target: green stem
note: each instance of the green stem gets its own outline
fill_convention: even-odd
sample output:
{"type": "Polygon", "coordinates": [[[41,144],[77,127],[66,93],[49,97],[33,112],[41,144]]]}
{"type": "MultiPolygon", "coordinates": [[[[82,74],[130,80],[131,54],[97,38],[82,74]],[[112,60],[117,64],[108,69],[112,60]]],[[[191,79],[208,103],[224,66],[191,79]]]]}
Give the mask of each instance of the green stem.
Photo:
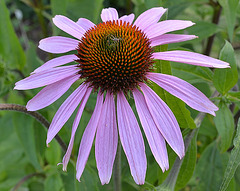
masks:
{"type": "Polygon", "coordinates": [[[121,191],[121,143],[119,139],[118,144],[118,146],[115,160],[114,165],[114,191],[121,191]]]}
{"type": "MultiPolygon", "coordinates": [[[[0,104],[0,110],[11,110],[21,112],[29,115],[33,117],[39,121],[42,125],[48,129],[50,125],[50,124],[46,119],[46,118],[39,113],[35,111],[28,111],[25,106],[23,106],[16,104],[0,104]]],[[[67,148],[66,145],[61,138],[57,135],[56,134],[55,138],[61,147],[64,152],[66,152],[67,148]]]]}

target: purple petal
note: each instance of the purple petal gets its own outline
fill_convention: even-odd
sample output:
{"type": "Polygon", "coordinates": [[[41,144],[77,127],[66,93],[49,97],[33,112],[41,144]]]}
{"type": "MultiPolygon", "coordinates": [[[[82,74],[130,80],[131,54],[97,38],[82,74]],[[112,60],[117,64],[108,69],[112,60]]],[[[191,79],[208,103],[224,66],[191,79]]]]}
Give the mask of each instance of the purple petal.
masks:
{"type": "Polygon", "coordinates": [[[63,163],[63,171],[66,171],[67,169],[67,165],[69,161],[71,154],[74,142],[75,134],[81,118],[82,114],[83,111],[89,97],[92,90],[91,88],[88,88],[85,94],[79,107],[79,109],[76,116],[74,121],[73,123],[71,136],[69,144],[66,152],[63,158],[62,165],[63,163]]]}
{"type": "Polygon", "coordinates": [[[161,87],[173,95],[177,97],[182,100],[191,107],[199,111],[204,112],[211,114],[215,116],[215,112],[213,112],[218,110],[218,109],[203,93],[193,86],[187,82],[178,78],[174,76],[164,74],[156,73],[148,73],[148,79],[149,79],[156,83],[161,87]]]}
{"type": "Polygon", "coordinates": [[[191,40],[195,38],[199,38],[198,37],[194,35],[190,35],[174,34],[166,34],[158,36],[157,36],[151,39],[150,38],[151,44],[152,47],[160,45],[174,43],[186,41],[191,40]]]}
{"type": "Polygon", "coordinates": [[[32,75],[22,80],[18,81],[15,85],[14,89],[23,90],[27,89],[31,89],[40,87],[54,83],[60,80],[64,79],[77,73],[78,69],[77,71],[76,65],[73,65],[69,66],[64,66],[56,68],[52,68],[48,70],[43,71],[32,75]]]}
{"type": "Polygon", "coordinates": [[[163,14],[165,13],[167,9],[165,9],[161,7],[155,7],[157,8],[152,8],[144,12],[138,17],[134,23],[134,25],[138,26],[141,30],[145,30],[146,29],[150,26],[158,22],[163,14]]]}
{"type": "Polygon", "coordinates": [[[147,165],[146,157],[145,152],[145,148],[143,138],[137,121],[134,114],[123,93],[121,91],[119,94],[118,92],[117,103],[117,108],[118,124],[120,139],[125,153],[130,167],[131,173],[134,179],[137,184],[144,184],[147,165]]]}
{"type": "Polygon", "coordinates": [[[103,22],[116,20],[120,17],[118,17],[118,13],[116,9],[114,8],[106,8],[102,10],[101,14],[101,18],[103,22]]]}
{"type": "Polygon", "coordinates": [[[169,168],[168,157],[165,140],[159,131],[150,113],[145,100],[144,96],[136,89],[133,92],[133,94],[137,111],[142,125],[144,131],[148,141],[149,145],[154,156],[156,160],[161,168],[163,172],[169,168]]]}
{"type": "Polygon", "coordinates": [[[54,37],[49,37],[41,40],[38,47],[43,50],[50,53],[64,53],[69,51],[74,50],[78,47],[79,41],[70,38],[58,36],[52,36],[54,37]]]}
{"type": "Polygon", "coordinates": [[[135,15],[133,13],[129,15],[125,15],[119,18],[119,20],[122,20],[124,22],[132,24],[132,23],[134,19],[135,15]]]}
{"type": "Polygon", "coordinates": [[[33,98],[29,101],[28,102],[26,107],[28,111],[35,111],[43,108],[46,107],[54,102],[62,96],[79,77],[78,75],[74,75],[67,78],[61,80],[49,85],[44,88],[33,98]]]}
{"type": "Polygon", "coordinates": [[[140,84],[142,90],[144,94],[147,105],[156,125],[163,136],[164,138],[175,152],[176,152],[180,159],[184,156],[185,152],[184,144],[180,128],[175,117],[170,109],[160,98],[153,90],[143,83],[140,84]]]}
{"type": "Polygon", "coordinates": [[[85,30],[80,26],[68,18],[64,16],[60,15],[56,15],[53,19],[53,23],[60,29],[69,34],[78,39],[81,39],[83,35],[85,32],[85,30]]]}
{"type": "Polygon", "coordinates": [[[79,18],[77,22],[76,23],[80,26],[86,31],[95,26],[96,25],[89,20],[84,18],[79,18]]]}
{"type": "Polygon", "coordinates": [[[60,107],[56,113],[49,128],[47,135],[47,139],[46,143],[48,144],[55,136],[66,122],[72,114],[76,108],[79,104],[88,88],[89,88],[87,84],[81,84],[64,102],[60,107]]]}
{"type": "Polygon", "coordinates": [[[114,96],[108,92],[107,92],[101,113],[101,120],[99,121],[96,135],[95,146],[95,155],[96,159],[97,167],[102,185],[104,184],[108,184],[110,180],[115,157],[117,149],[118,140],[118,136],[116,120],[114,96]]]}
{"type": "Polygon", "coordinates": [[[202,66],[206,67],[223,68],[230,68],[229,63],[207,56],[200,54],[187,51],[167,51],[165,52],[157,52],[153,53],[153,57],[154,59],[165,60],[169,61],[178,62],[194,65],[202,66]]]}
{"type": "Polygon", "coordinates": [[[50,60],[41,66],[34,70],[31,74],[36,73],[58,66],[69,63],[69,62],[73,62],[73,61],[78,59],[79,58],[75,55],[74,54],[70,55],[66,55],[55,58],[50,60]]]}
{"type": "Polygon", "coordinates": [[[98,122],[100,117],[101,112],[103,103],[103,95],[100,93],[99,92],[95,108],[91,118],[83,134],[80,145],[79,150],[76,167],[77,170],[76,177],[79,181],[87,161],[92,145],[97,127],[98,122]]]}
{"type": "Polygon", "coordinates": [[[147,34],[148,38],[152,39],[153,38],[161,35],[166,33],[178,30],[184,29],[193,25],[195,24],[190,21],[176,20],[165,20],[167,21],[162,21],[156,24],[149,26],[151,27],[146,28],[145,33],[147,34]]]}

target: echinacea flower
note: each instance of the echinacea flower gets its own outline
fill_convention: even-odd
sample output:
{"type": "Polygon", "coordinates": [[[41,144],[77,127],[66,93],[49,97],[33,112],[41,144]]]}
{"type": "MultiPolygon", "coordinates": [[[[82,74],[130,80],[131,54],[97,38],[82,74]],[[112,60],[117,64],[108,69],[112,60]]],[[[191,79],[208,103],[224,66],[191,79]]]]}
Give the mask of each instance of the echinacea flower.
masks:
{"type": "Polygon", "coordinates": [[[79,181],[82,174],[95,137],[95,153],[98,172],[102,184],[108,183],[110,180],[118,143],[118,135],[127,158],[132,176],[137,184],[144,184],[147,165],[144,142],[137,120],[126,98],[127,93],[132,93],[139,118],[153,155],[163,172],[169,168],[168,157],[166,147],[166,141],[181,159],[185,153],[184,144],[180,128],[176,119],[169,107],[161,99],[146,83],[152,81],[196,110],[214,115],[218,108],[202,93],[192,85],[174,76],[158,73],[153,73],[154,59],[165,60],[207,67],[224,68],[229,67],[228,63],[196,53],[185,51],[154,52],[154,46],[190,40],[197,37],[193,35],[165,34],[173,31],[184,29],[193,25],[192,21],[172,20],[158,22],[167,9],[156,7],[143,12],[133,23],[134,14],[126,15],[119,18],[117,11],[113,8],[103,9],[101,15],[102,23],[96,25],[86,19],[80,18],[76,23],[64,16],[58,15],[53,18],[53,23],[59,28],[74,37],[76,39],[58,36],[46,38],[40,41],[39,48],[49,53],[64,53],[75,50],[75,54],[66,55],[55,58],[47,62],[38,68],[28,77],[16,83],[15,89],[22,90],[31,89],[46,86],[33,98],[28,102],[26,107],[30,111],[38,110],[51,104],[63,95],[73,83],[80,79],[81,84],[64,102],[57,111],[48,130],[46,144],[50,142],[60,130],[75,110],[79,106],[72,128],[71,137],[66,154],[63,159],[63,171],[67,167],[73,146],[76,131],[87,100],[92,92],[97,92],[97,99],[94,111],[81,139],[76,167],[77,172],[76,177],[79,181]],[[78,62],[72,65],[60,66],[71,62],[78,62]]]}

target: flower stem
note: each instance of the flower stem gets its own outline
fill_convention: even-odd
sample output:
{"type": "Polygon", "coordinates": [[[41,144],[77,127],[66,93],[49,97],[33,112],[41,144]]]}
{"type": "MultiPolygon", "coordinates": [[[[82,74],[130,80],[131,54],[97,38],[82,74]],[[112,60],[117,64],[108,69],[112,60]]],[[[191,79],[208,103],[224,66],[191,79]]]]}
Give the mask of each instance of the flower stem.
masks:
{"type": "MultiPolygon", "coordinates": [[[[42,125],[48,129],[50,125],[50,124],[46,119],[46,118],[39,113],[35,111],[27,111],[26,107],[21,105],[15,104],[0,104],[0,110],[9,110],[18,111],[29,115],[33,117],[39,121],[42,125]]],[[[64,152],[66,152],[67,148],[66,145],[61,138],[57,135],[55,137],[56,140],[59,144],[64,152]]]]}
{"type": "Polygon", "coordinates": [[[118,144],[117,151],[115,160],[114,165],[114,191],[121,191],[121,143],[119,139],[118,144]]]}

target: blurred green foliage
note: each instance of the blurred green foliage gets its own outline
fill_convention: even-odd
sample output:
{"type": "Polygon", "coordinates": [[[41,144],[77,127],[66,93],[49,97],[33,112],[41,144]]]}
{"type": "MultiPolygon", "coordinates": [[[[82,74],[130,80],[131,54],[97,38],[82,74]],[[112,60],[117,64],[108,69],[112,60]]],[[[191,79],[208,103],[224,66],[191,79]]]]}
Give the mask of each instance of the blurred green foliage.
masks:
{"type": "MultiPolygon", "coordinates": [[[[86,18],[95,23],[99,23],[101,10],[105,7],[115,7],[121,15],[133,13],[137,16],[147,9],[157,6],[168,8],[168,13],[162,18],[189,20],[194,21],[196,25],[176,33],[199,35],[199,39],[158,47],[162,51],[169,49],[182,49],[202,53],[231,63],[231,69],[213,69],[163,61],[159,61],[157,71],[172,74],[185,80],[194,85],[209,97],[217,90],[220,94],[212,100],[220,107],[215,117],[206,114],[201,124],[198,132],[191,141],[188,150],[176,176],[175,190],[211,191],[224,190],[234,191],[240,190],[239,145],[239,131],[240,125],[236,126],[240,113],[239,69],[240,49],[240,9],[239,0],[121,0],[117,1],[113,0],[0,0],[0,103],[15,103],[24,105],[40,90],[13,91],[14,83],[30,74],[34,69],[55,56],[45,53],[37,48],[39,40],[47,36],[56,35],[66,36],[66,34],[53,25],[51,18],[58,14],[64,15],[75,21],[81,17],[86,18]]],[[[113,190],[113,180],[107,185],[102,186],[98,177],[93,148],[80,182],[75,179],[75,167],[78,147],[84,128],[87,124],[95,105],[96,95],[91,95],[84,112],[76,136],[71,161],[66,172],[62,172],[62,165],[57,166],[62,160],[64,154],[56,141],[52,141],[48,149],[45,144],[46,136],[46,129],[31,117],[11,111],[0,111],[0,191],[6,191],[42,191],[113,190]]],[[[155,161],[147,144],[145,144],[148,163],[146,182],[143,186],[136,185],[131,176],[125,155],[122,153],[122,190],[156,190],[161,183],[166,179],[174,163],[176,156],[172,150],[168,147],[170,169],[163,174],[155,161]]],[[[197,112],[185,106],[183,102],[161,89],[156,89],[157,93],[166,101],[176,116],[181,127],[188,130],[196,128],[194,121],[197,116],[197,112]]],[[[39,112],[50,121],[58,108],[74,88],[73,87],[55,103],[39,112]]],[[[66,144],[70,139],[71,126],[75,117],[71,117],[59,134],[66,144]]]]}

